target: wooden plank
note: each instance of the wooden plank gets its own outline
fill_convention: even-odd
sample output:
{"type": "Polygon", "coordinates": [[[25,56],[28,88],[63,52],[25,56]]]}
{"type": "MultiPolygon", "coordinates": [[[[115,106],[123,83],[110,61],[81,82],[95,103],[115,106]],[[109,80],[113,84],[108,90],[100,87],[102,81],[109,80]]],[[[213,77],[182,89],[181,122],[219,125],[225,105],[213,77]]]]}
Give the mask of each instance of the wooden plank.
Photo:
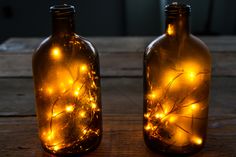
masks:
{"type": "MultiPolygon", "coordinates": [[[[143,54],[145,47],[154,37],[129,37],[125,38],[117,37],[109,38],[90,38],[90,40],[94,42],[99,51],[100,59],[101,75],[104,77],[110,76],[127,77],[142,76],[142,72],[143,54]]],[[[32,53],[42,39],[36,38],[13,38],[0,45],[0,77],[9,77],[32,76],[32,70],[31,63],[32,53]]],[[[209,46],[212,52],[213,64],[213,76],[236,76],[236,37],[201,37],[209,46]]]]}
{"type": "MultiPolygon", "coordinates": [[[[91,156],[101,157],[105,156],[112,157],[147,157],[154,157],[161,156],[151,151],[145,146],[142,135],[142,115],[138,115],[105,115],[103,119],[104,120],[103,127],[104,125],[103,137],[102,141],[100,145],[95,151],[90,153],[84,156],[93,157],[91,156]]],[[[50,157],[50,155],[42,151],[39,140],[37,136],[37,127],[35,117],[23,117],[19,118],[14,117],[10,118],[0,118],[0,131],[1,135],[0,142],[0,152],[1,156],[6,156],[13,157],[17,156],[26,157],[32,156],[37,157],[45,156],[46,157],[50,157]]],[[[212,117],[209,121],[208,137],[206,145],[202,151],[194,155],[194,157],[234,157],[236,153],[235,144],[236,146],[236,115],[230,115],[226,116],[222,116],[212,117]]]]}
{"type": "MultiPolygon", "coordinates": [[[[97,48],[101,53],[112,52],[138,52],[142,51],[143,53],[144,48],[152,41],[157,37],[91,37],[89,38],[88,38],[97,48]]],[[[0,46],[0,52],[11,53],[32,53],[38,46],[41,42],[42,42],[43,38],[11,38],[5,42],[1,45],[0,46]]],[[[236,50],[236,36],[200,36],[199,38],[206,43],[211,51],[212,52],[235,52],[236,50]]]]}
{"type": "MultiPolygon", "coordinates": [[[[102,78],[102,96],[103,114],[142,114],[142,92],[142,78],[102,78]]],[[[35,115],[34,95],[33,90],[33,82],[31,78],[0,78],[0,116],[24,116],[35,115]]],[[[224,115],[229,114],[236,114],[235,97],[236,90],[235,77],[213,77],[212,84],[210,110],[210,116],[224,115]]]]}

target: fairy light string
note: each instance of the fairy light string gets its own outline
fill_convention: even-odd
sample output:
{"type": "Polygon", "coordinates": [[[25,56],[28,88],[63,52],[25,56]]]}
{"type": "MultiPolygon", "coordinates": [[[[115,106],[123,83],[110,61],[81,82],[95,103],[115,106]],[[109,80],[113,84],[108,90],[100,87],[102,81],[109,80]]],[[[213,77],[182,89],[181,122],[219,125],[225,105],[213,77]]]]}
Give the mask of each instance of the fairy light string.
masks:
{"type": "MultiPolygon", "coordinates": [[[[52,70],[49,76],[48,74],[48,81],[45,82],[39,90],[50,102],[47,114],[47,124],[42,131],[41,129],[40,135],[48,149],[55,152],[71,147],[75,147],[79,145],[87,140],[93,136],[100,136],[100,130],[93,125],[94,121],[98,120],[100,111],[98,104],[98,96],[97,98],[98,88],[97,83],[98,77],[91,64],[80,62],[73,62],[73,61],[52,70]]],[[[51,51],[51,58],[56,62],[60,62],[63,57],[60,47],[54,47],[51,51]]]]}
{"type": "Polygon", "coordinates": [[[147,95],[146,94],[145,99],[147,106],[146,111],[144,114],[144,123],[145,121],[144,129],[146,133],[150,138],[157,139],[165,143],[168,147],[175,146],[185,146],[191,144],[198,145],[202,144],[203,137],[196,132],[198,131],[194,131],[194,124],[198,121],[206,120],[207,117],[200,113],[207,107],[206,102],[208,98],[208,95],[204,93],[198,94],[201,89],[205,90],[209,88],[207,77],[208,79],[210,72],[206,70],[201,71],[198,65],[193,65],[191,62],[190,66],[185,64],[183,69],[177,69],[172,67],[166,70],[168,74],[163,76],[162,84],[157,85],[152,83],[150,73],[151,70],[149,66],[147,66],[147,72],[146,76],[147,80],[147,83],[149,87],[147,95]],[[179,93],[179,91],[175,91],[177,88],[185,88],[186,86],[188,92],[179,93]],[[173,94],[170,93],[173,92],[180,95],[173,98],[173,94]],[[197,95],[196,97],[192,98],[193,95],[197,95]],[[184,85],[185,87],[180,87],[184,85]]]}

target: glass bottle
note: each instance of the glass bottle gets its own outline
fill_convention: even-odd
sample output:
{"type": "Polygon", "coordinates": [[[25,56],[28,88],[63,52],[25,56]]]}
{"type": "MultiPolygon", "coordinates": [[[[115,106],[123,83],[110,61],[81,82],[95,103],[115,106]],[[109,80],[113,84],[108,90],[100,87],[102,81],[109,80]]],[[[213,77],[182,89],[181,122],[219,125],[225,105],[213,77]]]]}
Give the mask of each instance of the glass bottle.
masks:
{"type": "Polygon", "coordinates": [[[191,154],[200,150],[204,145],[206,138],[208,115],[209,90],[211,75],[211,57],[208,49],[204,43],[190,33],[189,25],[190,5],[179,4],[175,2],[165,7],[166,17],[166,27],[165,34],[159,37],[148,46],[144,55],[144,115],[143,132],[146,145],[151,149],[158,152],[166,154],[191,154]]]}
{"type": "Polygon", "coordinates": [[[52,16],[52,35],[43,41],[33,55],[33,73],[37,115],[39,130],[39,136],[43,147],[47,152],[60,155],[81,154],[95,149],[100,143],[102,136],[102,114],[100,90],[99,61],[98,54],[92,44],[82,37],[75,34],[74,27],[74,7],[69,5],[57,5],[50,8],[52,16]]]}

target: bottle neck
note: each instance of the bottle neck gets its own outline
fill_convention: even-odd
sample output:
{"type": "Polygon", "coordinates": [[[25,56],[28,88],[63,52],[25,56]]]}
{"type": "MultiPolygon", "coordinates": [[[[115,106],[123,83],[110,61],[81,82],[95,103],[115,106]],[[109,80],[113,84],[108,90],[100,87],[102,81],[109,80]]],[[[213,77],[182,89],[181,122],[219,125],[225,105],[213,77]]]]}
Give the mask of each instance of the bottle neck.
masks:
{"type": "Polygon", "coordinates": [[[190,34],[189,17],[189,15],[185,14],[178,14],[174,15],[167,15],[166,21],[166,25],[165,32],[167,35],[177,37],[186,36],[190,34]]]}
{"type": "Polygon", "coordinates": [[[65,36],[73,34],[75,31],[74,21],[74,17],[73,14],[71,15],[65,16],[61,16],[53,15],[52,20],[52,35],[55,36],[65,36]]]}

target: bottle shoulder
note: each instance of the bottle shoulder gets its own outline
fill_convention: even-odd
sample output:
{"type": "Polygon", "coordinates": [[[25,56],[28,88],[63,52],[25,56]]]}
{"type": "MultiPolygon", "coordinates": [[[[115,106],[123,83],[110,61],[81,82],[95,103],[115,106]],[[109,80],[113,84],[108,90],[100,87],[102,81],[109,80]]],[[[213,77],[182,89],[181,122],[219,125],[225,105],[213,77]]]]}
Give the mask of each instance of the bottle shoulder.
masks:
{"type": "Polygon", "coordinates": [[[34,54],[34,55],[45,54],[49,53],[52,49],[56,47],[61,49],[62,51],[62,53],[67,53],[68,56],[71,52],[71,56],[72,55],[78,54],[86,56],[86,55],[91,56],[98,57],[98,54],[96,49],[94,45],[89,41],[83,37],[79,36],[80,35],[73,34],[73,35],[61,37],[55,36],[50,36],[41,42],[34,54]]]}
{"type": "Polygon", "coordinates": [[[175,55],[178,53],[178,55],[202,55],[208,58],[211,58],[210,52],[208,48],[205,43],[195,36],[191,34],[187,36],[180,38],[175,38],[164,34],[156,39],[147,46],[144,56],[149,56],[155,53],[160,53],[170,55],[170,56],[175,55]]]}

